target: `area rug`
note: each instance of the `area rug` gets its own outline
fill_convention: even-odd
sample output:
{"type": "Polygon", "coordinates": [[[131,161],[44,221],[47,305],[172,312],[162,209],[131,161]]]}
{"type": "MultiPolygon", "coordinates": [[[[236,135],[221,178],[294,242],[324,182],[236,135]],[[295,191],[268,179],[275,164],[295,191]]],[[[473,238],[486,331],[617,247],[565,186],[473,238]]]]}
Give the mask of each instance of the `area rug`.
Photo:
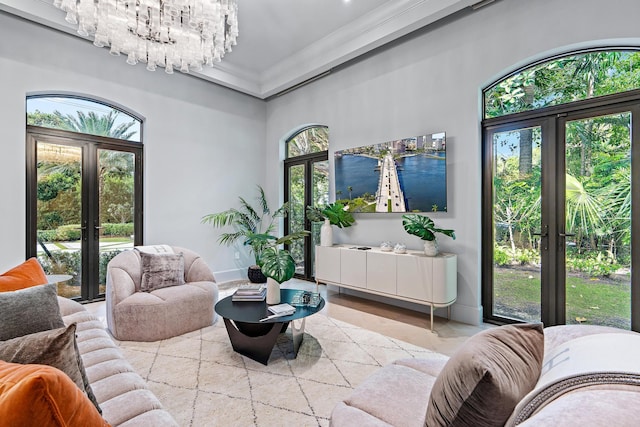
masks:
{"type": "Polygon", "coordinates": [[[398,358],[444,358],[440,354],[339,321],[320,313],[307,318],[304,339],[297,356],[294,359],[290,331],[281,335],[266,366],[233,352],[223,321],[219,319],[212,326],[177,337],[153,343],[123,342],[118,343],[126,357],[181,426],[328,426],[331,412],[336,403],[348,396],[355,387],[376,370],[398,358]]]}

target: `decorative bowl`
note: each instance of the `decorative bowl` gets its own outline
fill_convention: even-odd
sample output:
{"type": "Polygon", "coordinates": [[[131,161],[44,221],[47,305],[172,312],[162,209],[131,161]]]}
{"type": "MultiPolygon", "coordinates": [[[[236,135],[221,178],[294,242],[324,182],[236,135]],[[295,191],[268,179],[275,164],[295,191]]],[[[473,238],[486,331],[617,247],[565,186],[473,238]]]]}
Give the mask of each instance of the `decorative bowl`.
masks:
{"type": "Polygon", "coordinates": [[[380,246],[380,250],[384,252],[389,252],[393,250],[393,247],[391,242],[385,241],[386,242],[382,242],[380,246]]]}

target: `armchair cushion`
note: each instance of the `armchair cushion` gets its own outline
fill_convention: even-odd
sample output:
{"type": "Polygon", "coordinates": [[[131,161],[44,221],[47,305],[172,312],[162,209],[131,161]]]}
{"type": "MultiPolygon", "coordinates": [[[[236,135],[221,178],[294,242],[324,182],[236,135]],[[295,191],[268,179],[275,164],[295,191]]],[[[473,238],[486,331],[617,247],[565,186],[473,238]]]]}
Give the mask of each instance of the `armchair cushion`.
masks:
{"type": "Polygon", "coordinates": [[[149,292],[166,287],[180,285],[184,285],[184,258],[182,253],[174,254],[151,254],[140,251],[142,273],[141,284],[141,290],[145,292],[149,292]]]}

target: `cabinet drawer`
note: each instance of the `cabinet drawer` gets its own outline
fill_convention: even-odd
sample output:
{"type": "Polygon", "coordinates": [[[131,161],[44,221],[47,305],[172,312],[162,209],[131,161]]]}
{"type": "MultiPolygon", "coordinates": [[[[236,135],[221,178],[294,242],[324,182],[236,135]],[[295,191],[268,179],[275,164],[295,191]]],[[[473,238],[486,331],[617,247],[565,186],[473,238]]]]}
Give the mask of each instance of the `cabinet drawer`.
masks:
{"type": "Polygon", "coordinates": [[[318,281],[325,281],[337,283],[340,283],[341,279],[341,259],[340,255],[341,251],[339,247],[317,246],[315,254],[316,260],[316,267],[315,276],[318,281]]]}
{"type": "Polygon", "coordinates": [[[397,256],[389,253],[383,253],[369,252],[367,255],[367,278],[366,285],[368,289],[395,295],[396,293],[396,260],[397,256]]]}
{"type": "Polygon", "coordinates": [[[341,255],[340,266],[341,283],[351,286],[366,288],[366,282],[367,276],[366,272],[367,262],[367,252],[355,249],[348,249],[344,248],[340,250],[341,255]]]}
{"type": "Polygon", "coordinates": [[[432,301],[433,289],[433,262],[431,258],[423,255],[413,254],[408,254],[397,257],[397,294],[400,296],[425,301],[432,301]]]}

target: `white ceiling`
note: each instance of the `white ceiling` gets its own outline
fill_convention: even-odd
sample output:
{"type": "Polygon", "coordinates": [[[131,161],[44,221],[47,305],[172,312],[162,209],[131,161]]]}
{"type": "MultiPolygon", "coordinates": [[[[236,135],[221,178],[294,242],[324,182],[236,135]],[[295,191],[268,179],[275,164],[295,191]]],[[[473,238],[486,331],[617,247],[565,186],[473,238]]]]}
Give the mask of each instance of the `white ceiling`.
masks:
{"type": "MultiPolygon", "coordinates": [[[[200,72],[192,72],[195,76],[263,99],[293,87],[330,70],[338,65],[478,2],[480,0],[238,0],[239,37],[237,46],[212,68],[206,67],[200,72]]],[[[64,20],[64,13],[53,6],[53,0],[0,0],[0,9],[53,28],[77,35],[76,29],[64,20]]]]}

